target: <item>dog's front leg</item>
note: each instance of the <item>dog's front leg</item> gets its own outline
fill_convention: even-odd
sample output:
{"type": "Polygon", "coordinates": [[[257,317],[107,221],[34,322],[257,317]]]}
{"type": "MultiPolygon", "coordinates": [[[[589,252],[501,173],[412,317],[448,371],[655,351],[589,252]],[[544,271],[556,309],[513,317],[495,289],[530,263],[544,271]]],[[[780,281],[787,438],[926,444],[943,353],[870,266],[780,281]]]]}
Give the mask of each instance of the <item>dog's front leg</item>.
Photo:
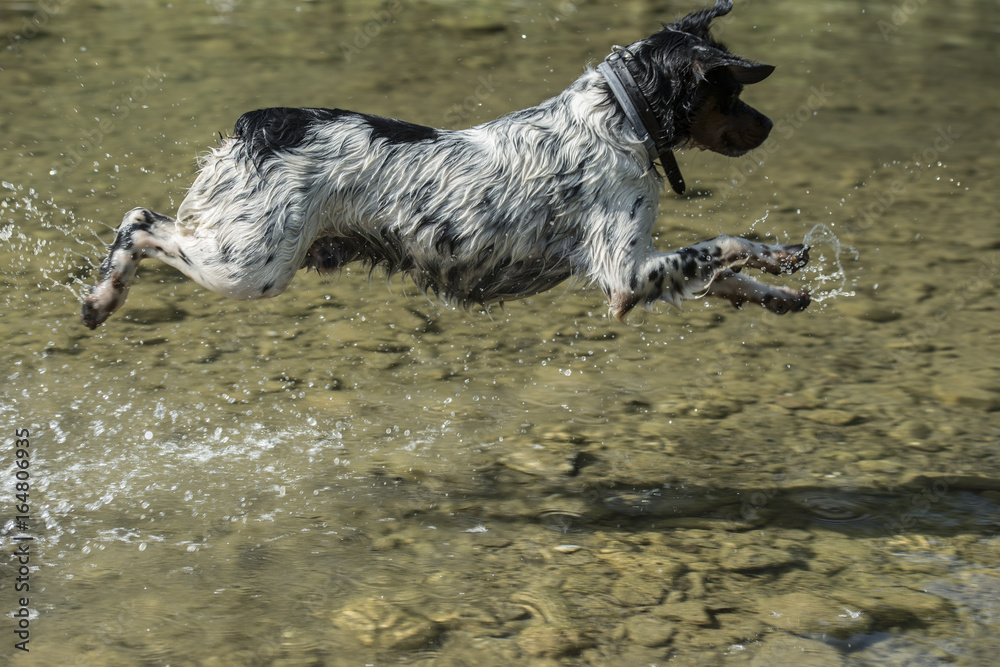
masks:
{"type": "Polygon", "coordinates": [[[808,263],[808,247],[801,245],[770,245],[730,236],[720,236],[683,249],[667,253],[654,253],[641,263],[627,290],[609,295],[614,314],[621,320],[635,305],[651,306],[655,301],[662,300],[678,306],[685,300],[709,297],[725,298],[738,307],[747,302],[757,303],[778,314],[802,310],[809,305],[809,296],[805,291],[766,285],[739,273],[743,267],[759,269],[772,274],[792,273],[808,263]]]}
{"type": "Polygon", "coordinates": [[[725,270],[713,281],[704,296],[725,299],[739,309],[746,303],[756,303],[777,314],[801,311],[809,305],[810,297],[807,292],[786,287],[765,284],[743,274],[739,274],[732,270],[725,270]]]}

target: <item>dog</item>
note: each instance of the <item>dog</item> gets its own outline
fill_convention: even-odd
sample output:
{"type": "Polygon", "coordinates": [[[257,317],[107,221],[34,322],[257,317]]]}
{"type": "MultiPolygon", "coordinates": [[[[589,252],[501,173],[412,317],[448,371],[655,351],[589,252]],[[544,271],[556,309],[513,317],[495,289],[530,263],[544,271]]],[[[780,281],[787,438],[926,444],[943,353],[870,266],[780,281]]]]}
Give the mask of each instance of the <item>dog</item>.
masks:
{"type": "Polygon", "coordinates": [[[709,35],[711,21],[732,11],[732,0],[718,0],[713,8],[695,12],[626,47],[618,47],[596,68],[589,68],[562,93],[538,105],[468,129],[444,130],[341,109],[271,108],[248,112],[237,120],[233,133],[200,162],[200,172],[174,218],[139,207],[126,213],[82,310],[83,324],[94,330],[124,303],[141,259],[158,258],[209,289],[239,300],[275,297],[286,289],[300,267],[331,273],[356,260],[409,276],[425,292],[456,306],[485,305],[537,294],[573,277],[597,284],[607,298],[611,313],[622,322],[633,308],[714,296],[735,304],[756,303],[777,314],[804,310],[811,299],[806,291],[767,285],[739,272],[744,266],[775,274],[795,272],[809,261],[807,245],[771,245],[724,235],[669,253],[653,248],[652,232],[665,179],[681,194],[685,186],[672,150],[696,147],[736,157],[762,144],[772,127],[771,120],[738,99],[743,87],[764,80],[775,68],[737,57],[709,35]]]}

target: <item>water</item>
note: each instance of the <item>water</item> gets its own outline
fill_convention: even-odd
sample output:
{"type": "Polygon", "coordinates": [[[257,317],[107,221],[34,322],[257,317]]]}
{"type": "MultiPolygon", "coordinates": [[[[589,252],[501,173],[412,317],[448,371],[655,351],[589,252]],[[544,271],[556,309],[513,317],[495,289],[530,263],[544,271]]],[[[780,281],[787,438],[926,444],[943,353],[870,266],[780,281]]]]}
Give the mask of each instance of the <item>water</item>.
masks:
{"type": "Polygon", "coordinates": [[[857,296],[854,291],[846,289],[851,280],[844,265],[846,259],[858,260],[860,256],[856,248],[844,246],[833,229],[823,223],[818,223],[805,235],[804,241],[810,248],[810,264],[804,269],[805,275],[816,274],[809,284],[809,290],[812,301],[817,304],[833,298],[857,296]]]}
{"type": "MultiPolygon", "coordinates": [[[[656,244],[674,249],[722,232],[812,245],[812,264],[796,275],[763,278],[810,289],[814,303],[791,317],[696,302],[616,323],[595,289],[570,285],[487,313],[454,311],[427,300],[413,285],[351,268],[332,280],[302,273],[280,299],[251,303],[225,301],[163,266],[144,263],[126,306],[95,333],[79,323],[79,303],[123,213],[138,204],[173,213],[193,178],[196,160],[243,111],[266,106],[340,106],[443,127],[464,127],[537,102],[559,91],[614,43],[626,43],[692,7],[678,4],[389,2],[240,2],[0,4],[0,225],[1,423],[4,427],[2,544],[13,554],[13,535],[31,535],[29,655],[12,648],[19,604],[4,596],[3,651],[31,664],[361,664],[366,663],[799,664],[804,650],[824,664],[991,664],[998,648],[1000,487],[997,280],[996,183],[995,75],[981,63],[995,61],[1000,13],[991,2],[890,6],[741,3],[718,28],[732,49],[779,67],[743,97],[776,121],[770,142],[740,160],[691,151],[678,155],[691,195],[663,197],[656,244]],[[15,524],[16,429],[30,430],[30,511],[23,531],[15,524]]],[[[18,576],[14,560],[0,564],[5,586],[18,576]]]]}

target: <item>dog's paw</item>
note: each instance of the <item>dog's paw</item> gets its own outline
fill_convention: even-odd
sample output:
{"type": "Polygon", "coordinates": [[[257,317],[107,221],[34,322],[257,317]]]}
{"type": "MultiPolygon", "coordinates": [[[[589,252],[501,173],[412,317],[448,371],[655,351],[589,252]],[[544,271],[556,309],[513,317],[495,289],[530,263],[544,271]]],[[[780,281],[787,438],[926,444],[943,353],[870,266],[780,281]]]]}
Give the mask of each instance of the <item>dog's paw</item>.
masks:
{"type": "Polygon", "coordinates": [[[780,292],[776,291],[772,291],[764,297],[761,303],[763,307],[776,314],[780,315],[792,312],[798,312],[807,308],[811,301],[811,298],[808,292],[786,288],[772,288],[772,290],[781,290],[780,292]]]}
{"type": "Polygon", "coordinates": [[[780,273],[793,273],[804,267],[809,261],[809,246],[805,244],[797,244],[780,246],[784,256],[778,259],[782,269],[780,273]]]}
{"type": "Polygon", "coordinates": [[[811,299],[808,292],[787,287],[766,284],[733,270],[727,270],[718,276],[709,289],[706,295],[727,300],[740,310],[747,303],[756,303],[776,314],[803,311],[810,303],[811,299]]]}
{"type": "Polygon", "coordinates": [[[809,260],[809,248],[806,244],[783,245],[765,245],[761,244],[757,253],[751,255],[747,262],[749,266],[763,270],[768,273],[776,275],[794,273],[806,265],[809,260]]]}
{"type": "Polygon", "coordinates": [[[83,303],[81,315],[83,324],[91,330],[95,329],[106,320],[110,313],[105,312],[98,308],[93,304],[88,301],[83,303]]]}
{"type": "Polygon", "coordinates": [[[92,287],[81,308],[81,316],[84,325],[94,330],[122,305],[126,299],[139,262],[139,254],[128,250],[113,248],[99,270],[100,276],[98,282],[92,287]]]}
{"type": "Polygon", "coordinates": [[[90,329],[95,329],[103,323],[121,304],[124,300],[125,292],[118,283],[110,281],[103,281],[94,287],[82,305],[81,314],[83,324],[90,329]]]}

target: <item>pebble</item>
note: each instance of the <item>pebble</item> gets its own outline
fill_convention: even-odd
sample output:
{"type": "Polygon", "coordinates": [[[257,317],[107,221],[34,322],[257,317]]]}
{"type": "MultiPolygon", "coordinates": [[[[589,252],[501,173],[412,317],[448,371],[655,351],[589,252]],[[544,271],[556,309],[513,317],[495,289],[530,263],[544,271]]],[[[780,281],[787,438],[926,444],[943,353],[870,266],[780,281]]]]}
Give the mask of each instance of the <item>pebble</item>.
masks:
{"type": "Polygon", "coordinates": [[[669,643],[677,631],[676,626],[671,622],[647,616],[633,616],[626,620],[624,625],[625,635],[632,641],[642,646],[651,647],[661,646],[669,643]]]}
{"type": "Polygon", "coordinates": [[[821,405],[820,401],[814,398],[803,396],[798,394],[780,395],[775,400],[776,404],[786,409],[790,410],[813,409],[817,408],[821,405]]]}
{"type": "Polygon", "coordinates": [[[662,600],[664,593],[663,587],[659,580],[635,575],[624,575],[611,587],[611,593],[618,603],[625,606],[646,606],[658,604],[662,600]]]}
{"type": "Polygon", "coordinates": [[[574,470],[573,459],[574,453],[561,446],[553,447],[541,445],[536,445],[515,449],[502,458],[502,463],[512,469],[528,475],[550,477],[570,475],[574,470]]]}
{"type": "Polygon", "coordinates": [[[692,625],[703,626],[710,626],[714,624],[714,620],[702,603],[695,601],[684,602],[666,603],[655,607],[651,610],[654,616],[678,621],[692,625]]]}
{"type": "Polygon", "coordinates": [[[825,425],[836,426],[845,426],[859,422],[862,419],[857,415],[846,410],[821,408],[819,409],[802,410],[796,413],[811,421],[825,425]]]}
{"type": "Polygon", "coordinates": [[[421,614],[389,603],[371,600],[359,600],[341,609],[334,619],[336,625],[350,631],[363,644],[381,649],[396,650],[408,650],[422,647],[434,641],[440,633],[441,627],[421,614]]]}
{"type": "Polygon", "coordinates": [[[690,414],[705,419],[721,419],[735,413],[739,413],[742,409],[741,405],[730,400],[703,400],[695,402],[690,414]]]}
{"type": "Polygon", "coordinates": [[[797,563],[800,559],[789,552],[769,547],[755,546],[751,545],[733,549],[724,554],[720,562],[724,569],[732,571],[744,571],[786,567],[797,563]]]}
{"type": "Polygon", "coordinates": [[[576,652],[588,645],[576,632],[570,629],[538,624],[527,627],[518,634],[516,641],[517,645],[526,653],[534,657],[558,657],[572,652],[576,652]]]}
{"type": "Polygon", "coordinates": [[[905,443],[909,448],[916,450],[930,453],[939,452],[947,449],[947,445],[941,442],[929,441],[910,441],[905,443]]]}
{"type": "Polygon", "coordinates": [[[933,387],[934,396],[945,404],[962,406],[987,411],[995,411],[1000,410],[1000,394],[981,387],[969,384],[959,377],[950,377],[944,380],[939,380],[933,387]]]}
{"type": "Polygon", "coordinates": [[[894,426],[889,432],[892,437],[905,442],[916,440],[924,440],[932,435],[932,430],[927,424],[917,421],[905,421],[894,426]]]}
{"type": "Polygon", "coordinates": [[[873,577],[863,577],[856,581],[848,588],[831,592],[833,597],[854,609],[863,610],[882,625],[899,625],[911,622],[927,622],[950,610],[950,604],[945,600],[935,595],[916,591],[900,586],[882,585],[873,577]]]}
{"type": "Polygon", "coordinates": [[[553,547],[553,551],[569,554],[574,553],[582,549],[583,547],[579,545],[571,544],[564,544],[553,547]]]}
{"type": "Polygon", "coordinates": [[[819,640],[806,638],[783,634],[772,634],[753,650],[753,657],[750,663],[751,667],[773,667],[777,665],[794,665],[798,667],[838,667],[845,664],[843,657],[835,648],[819,640]]]}

